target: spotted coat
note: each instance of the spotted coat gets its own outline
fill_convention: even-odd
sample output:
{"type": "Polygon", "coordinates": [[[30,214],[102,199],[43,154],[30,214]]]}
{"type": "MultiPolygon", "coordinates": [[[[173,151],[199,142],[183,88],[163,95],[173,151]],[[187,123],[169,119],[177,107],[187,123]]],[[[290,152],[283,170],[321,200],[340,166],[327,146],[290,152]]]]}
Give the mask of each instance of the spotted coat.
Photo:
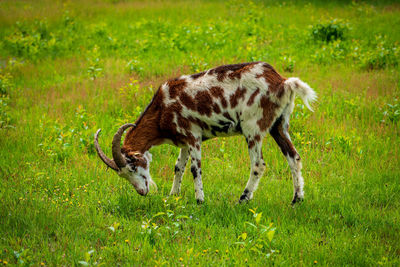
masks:
{"type": "Polygon", "coordinates": [[[297,78],[284,78],[269,64],[262,62],[247,63],[222,66],[192,75],[184,75],[168,81],[161,85],[148,106],[136,123],[135,127],[129,130],[124,141],[122,152],[127,159],[131,158],[132,153],[145,154],[152,146],[167,143],[180,147],[181,151],[175,167],[175,176],[172,188],[171,194],[178,194],[185,166],[189,156],[192,158],[191,169],[194,178],[196,199],[199,203],[204,201],[203,187],[201,177],[201,145],[202,141],[221,136],[244,135],[248,145],[251,163],[250,177],[245,189],[239,200],[244,201],[251,199],[265,168],[265,163],[262,156],[262,140],[269,132],[280,147],[292,170],[294,189],[293,203],[303,198],[303,179],[301,173],[301,163],[300,158],[291,141],[288,130],[289,126],[289,117],[293,109],[295,94],[299,95],[310,109],[309,102],[316,100],[316,94],[308,85],[297,78]]]}

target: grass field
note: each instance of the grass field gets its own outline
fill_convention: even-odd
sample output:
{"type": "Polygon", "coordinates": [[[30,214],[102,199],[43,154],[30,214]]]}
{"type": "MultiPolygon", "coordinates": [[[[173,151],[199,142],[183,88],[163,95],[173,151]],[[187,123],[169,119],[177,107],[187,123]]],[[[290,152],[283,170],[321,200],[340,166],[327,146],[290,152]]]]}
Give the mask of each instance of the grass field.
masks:
{"type": "Polygon", "coordinates": [[[400,141],[400,5],[394,1],[330,1],[288,1],[279,4],[273,1],[178,1],[24,1],[2,0],[0,7],[0,264],[46,266],[129,265],[158,266],[195,265],[304,266],[315,265],[400,266],[400,159],[399,155],[400,141]],[[236,204],[247,182],[250,167],[246,143],[243,137],[219,138],[202,143],[205,204],[196,205],[192,174],[187,170],[184,177],[181,197],[167,197],[172,185],[174,165],[180,150],[167,145],[152,148],[153,159],[151,173],[159,189],[143,198],[125,181],[104,166],[95,153],[92,142],[95,131],[102,127],[101,146],[110,156],[112,136],[121,124],[135,121],[162,81],[179,75],[198,72],[218,65],[260,60],[268,62],[286,77],[297,76],[311,85],[320,97],[312,114],[298,99],[291,121],[292,139],[303,160],[303,174],[305,181],[305,202],[291,207],[292,185],[290,170],[278,147],[270,136],[265,137],[263,148],[267,169],[253,200],[243,205],[236,204]]]}

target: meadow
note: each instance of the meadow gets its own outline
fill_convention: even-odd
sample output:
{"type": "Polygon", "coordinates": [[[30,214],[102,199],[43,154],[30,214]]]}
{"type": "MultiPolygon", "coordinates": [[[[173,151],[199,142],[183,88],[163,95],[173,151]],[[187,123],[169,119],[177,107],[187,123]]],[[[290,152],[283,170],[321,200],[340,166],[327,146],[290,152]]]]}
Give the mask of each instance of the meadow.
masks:
{"type": "Polygon", "coordinates": [[[0,8],[0,265],[45,266],[138,266],[227,266],[312,265],[335,266],[400,266],[400,261],[400,145],[400,5],[395,1],[252,1],[88,1],[24,1],[2,0],[0,8]],[[246,141],[241,136],[204,141],[202,148],[202,163],[205,204],[196,205],[193,181],[189,167],[184,174],[181,196],[167,197],[172,185],[174,166],[179,153],[177,148],[167,145],[152,148],[153,161],[150,170],[159,190],[144,197],[138,195],[132,186],[105,167],[94,151],[93,136],[98,128],[102,129],[100,143],[106,154],[111,155],[111,140],[119,125],[135,121],[151,99],[154,92],[163,81],[184,74],[196,73],[219,65],[262,60],[270,63],[285,77],[299,77],[317,91],[318,99],[312,114],[297,98],[290,129],[293,141],[303,160],[303,174],[305,181],[305,201],[292,207],[290,203],[293,189],[289,166],[273,139],[267,135],[262,146],[267,168],[252,201],[239,205],[238,200],[247,182],[250,169],[246,141]]]}

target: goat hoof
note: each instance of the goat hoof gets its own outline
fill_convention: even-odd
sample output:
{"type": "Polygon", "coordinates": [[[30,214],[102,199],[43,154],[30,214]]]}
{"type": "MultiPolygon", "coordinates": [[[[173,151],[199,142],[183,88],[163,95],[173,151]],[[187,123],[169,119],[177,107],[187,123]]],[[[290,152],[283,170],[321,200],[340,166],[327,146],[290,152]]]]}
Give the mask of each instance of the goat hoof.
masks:
{"type": "Polygon", "coordinates": [[[198,205],[205,203],[204,202],[204,200],[198,199],[196,200],[198,205]]]}
{"type": "Polygon", "coordinates": [[[249,200],[248,196],[244,195],[242,195],[239,200],[239,204],[245,203],[249,202],[250,198],[249,200]]]}
{"type": "Polygon", "coordinates": [[[302,202],[304,198],[303,194],[302,193],[300,197],[298,193],[297,190],[294,194],[292,202],[291,201],[292,206],[296,204],[297,203],[298,203],[302,202]]]}
{"type": "Polygon", "coordinates": [[[295,196],[292,201],[291,204],[293,207],[296,203],[300,203],[304,201],[304,198],[301,198],[296,195],[295,196]]]}
{"type": "Polygon", "coordinates": [[[170,192],[169,196],[177,196],[181,193],[178,191],[176,192],[170,192]]]}
{"type": "Polygon", "coordinates": [[[249,202],[253,197],[253,193],[248,191],[248,189],[245,189],[239,200],[239,204],[245,202],[249,202]]]}

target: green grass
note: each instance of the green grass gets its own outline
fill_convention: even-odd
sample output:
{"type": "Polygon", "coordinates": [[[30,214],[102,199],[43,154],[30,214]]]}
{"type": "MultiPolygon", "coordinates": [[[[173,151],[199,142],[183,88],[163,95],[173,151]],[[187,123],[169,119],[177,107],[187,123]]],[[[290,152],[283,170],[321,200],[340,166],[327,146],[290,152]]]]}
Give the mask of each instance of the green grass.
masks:
{"type": "Polygon", "coordinates": [[[281,5],[273,2],[159,1],[148,2],[114,1],[6,1],[0,3],[0,264],[53,265],[222,265],[375,265],[396,266],[400,264],[400,185],[399,154],[400,132],[400,57],[400,5],[391,1],[350,2],[288,1],[281,5]],[[167,145],[152,148],[153,160],[150,173],[160,189],[146,197],[139,196],[131,186],[105,167],[94,152],[92,141],[94,132],[102,127],[101,146],[110,155],[112,135],[122,123],[133,122],[150,100],[155,89],[167,78],[192,73],[219,65],[256,60],[269,62],[286,77],[297,76],[311,85],[319,95],[314,114],[309,112],[298,99],[291,123],[291,137],[303,160],[303,175],[305,179],[305,202],[291,208],[292,186],[290,170],[278,147],[270,136],[264,139],[263,152],[267,169],[253,200],[243,205],[236,204],[248,178],[250,166],[244,137],[221,138],[205,142],[202,147],[202,160],[205,203],[197,206],[190,171],[185,172],[181,197],[167,197],[172,184],[174,166],[179,150],[167,145]],[[330,34],[333,28],[344,32],[337,40],[324,41],[324,34],[330,34]]]}

